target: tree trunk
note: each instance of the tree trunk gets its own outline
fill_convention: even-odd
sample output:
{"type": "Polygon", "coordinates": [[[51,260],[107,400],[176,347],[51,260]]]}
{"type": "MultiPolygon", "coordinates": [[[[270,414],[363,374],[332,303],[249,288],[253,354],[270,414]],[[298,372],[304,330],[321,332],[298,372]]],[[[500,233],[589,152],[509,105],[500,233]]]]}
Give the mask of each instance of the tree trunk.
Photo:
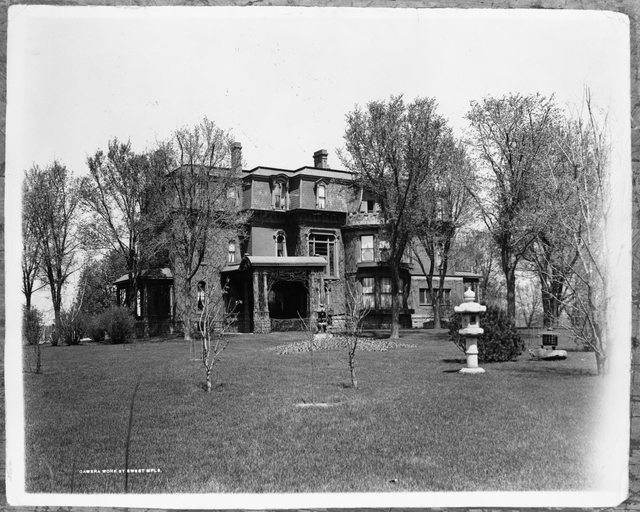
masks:
{"type": "Polygon", "coordinates": [[[212,388],[211,377],[211,368],[207,367],[206,370],[206,391],[207,393],[211,392],[212,388]]]}
{"type": "Polygon", "coordinates": [[[62,330],[62,326],[60,306],[59,301],[56,306],[54,302],[54,327],[51,338],[51,345],[56,347],[59,343],[62,330]]]}
{"type": "Polygon", "coordinates": [[[191,341],[192,337],[192,306],[191,287],[191,283],[190,279],[184,279],[182,288],[183,300],[183,319],[184,341],[191,341]]]}
{"type": "Polygon", "coordinates": [[[350,371],[350,375],[353,388],[357,388],[357,380],[355,366],[355,353],[357,346],[357,339],[352,339],[348,354],[348,363],[350,371]]]}
{"type": "Polygon", "coordinates": [[[39,343],[40,340],[36,340],[38,341],[34,347],[36,358],[36,368],[35,373],[40,374],[41,372],[41,351],[39,343]]]}
{"type": "Polygon", "coordinates": [[[391,330],[390,339],[399,339],[400,323],[400,318],[401,300],[400,291],[401,287],[399,281],[399,262],[394,261],[390,266],[391,273],[392,297],[391,322],[391,330]]]}
{"type": "Polygon", "coordinates": [[[607,363],[608,363],[606,355],[602,354],[599,350],[595,350],[595,354],[597,370],[597,374],[603,376],[607,374],[607,363]]]}
{"type": "Polygon", "coordinates": [[[432,300],[433,306],[434,323],[433,325],[434,329],[440,329],[441,327],[440,301],[436,296],[435,300],[432,300]]]}
{"type": "Polygon", "coordinates": [[[515,274],[515,267],[505,274],[506,281],[507,295],[507,317],[515,323],[516,319],[516,298],[515,287],[516,283],[515,274]]]}

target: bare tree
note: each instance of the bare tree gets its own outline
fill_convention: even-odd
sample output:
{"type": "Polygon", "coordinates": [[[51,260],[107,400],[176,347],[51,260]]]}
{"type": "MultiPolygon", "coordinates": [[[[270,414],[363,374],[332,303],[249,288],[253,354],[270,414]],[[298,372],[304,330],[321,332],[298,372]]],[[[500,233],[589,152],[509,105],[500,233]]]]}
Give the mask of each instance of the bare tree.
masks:
{"type": "MultiPolygon", "coordinates": [[[[36,284],[42,271],[42,243],[36,231],[35,220],[32,211],[25,210],[22,217],[22,256],[21,260],[22,274],[22,291],[25,296],[27,310],[31,308],[31,300],[34,293],[46,286],[46,282],[42,282],[36,284]]],[[[24,204],[26,198],[26,182],[23,182],[22,196],[24,204]]]]}
{"type": "Polygon", "coordinates": [[[80,241],[77,235],[78,211],[78,182],[71,175],[65,166],[56,161],[43,169],[35,165],[26,172],[23,207],[25,212],[32,217],[34,232],[41,242],[43,277],[50,289],[55,319],[55,329],[52,335],[52,345],[57,345],[61,326],[62,291],[69,278],[79,267],[79,257],[80,241]]]}
{"type": "MultiPolygon", "coordinates": [[[[577,341],[594,351],[598,374],[606,374],[609,346],[607,331],[608,295],[609,277],[606,270],[606,247],[604,243],[604,234],[608,217],[610,200],[609,185],[609,144],[606,137],[606,121],[600,122],[587,92],[584,113],[564,122],[561,136],[556,139],[557,149],[562,153],[566,164],[572,171],[572,180],[564,180],[564,186],[571,187],[571,194],[575,199],[574,214],[562,217],[562,225],[568,236],[568,241],[573,251],[566,251],[567,258],[560,267],[563,271],[568,293],[555,297],[564,304],[570,320],[566,325],[572,332],[577,341]]],[[[557,166],[550,169],[557,172],[557,166]]]]}
{"type": "Polygon", "coordinates": [[[472,191],[484,222],[494,241],[499,248],[501,265],[505,277],[507,292],[507,314],[514,321],[516,316],[515,297],[516,271],[536,235],[544,206],[538,202],[538,196],[542,193],[540,175],[545,158],[555,137],[555,129],[560,117],[560,112],[553,99],[537,95],[510,94],[501,98],[486,97],[479,102],[472,102],[470,111],[465,118],[470,122],[469,141],[483,170],[479,177],[486,184],[482,191],[472,191]]]}
{"type": "Polygon", "coordinates": [[[370,307],[366,305],[363,296],[362,284],[358,281],[354,275],[345,276],[344,283],[344,300],[345,322],[345,332],[347,344],[347,362],[349,369],[351,381],[353,388],[358,388],[358,383],[356,372],[356,355],[359,341],[362,336],[363,321],[370,311],[370,307]]]}
{"type": "Polygon", "coordinates": [[[211,285],[207,289],[204,302],[197,325],[202,344],[202,351],[201,360],[205,369],[205,392],[211,392],[212,388],[211,375],[216,364],[219,363],[222,352],[229,346],[230,339],[226,333],[237,317],[236,309],[239,303],[227,304],[225,299],[226,291],[226,286],[220,286],[220,281],[212,278],[211,285]]]}
{"type": "Polygon", "coordinates": [[[392,97],[387,101],[371,101],[364,110],[358,107],[346,116],[345,151],[339,154],[344,167],[354,173],[358,187],[376,194],[382,219],[381,235],[388,241],[389,253],[388,261],[391,277],[392,307],[391,339],[399,338],[400,319],[399,314],[402,303],[402,282],[400,274],[402,260],[420,220],[419,198],[428,185],[441,151],[441,142],[448,132],[445,119],[436,113],[436,101],[431,98],[418,98],[406,105],[402,96],[392,97]]]}
{"type": "Polygon", "coordinates": [[[159,214],[162,218],[162,239],[169,251],[174,278],[178,312],[183,321],[185,340],[190,340],[197,294],[194,285],[194,279],[205,259],[223,239],[237,238],[247,217],[241,213],[237,194],[240,180],[238,163],[232,157],[233,137],[206,118],[194,127],[179,129],[161,150],[167,155],[167,163],[170,167],[162,183],[166,207],[159,214]]]}
{"type": "Polygon", "coordinates": [[[488,232],[484,230],[462,231],[458,236],[456,243],[452,250],[450,257],[453,261],[456,268],[468,269],[475,273],[480,275],[477,294],[478,300],[484,303],[504,308],[505,298],[504,289],[504,277],[501,272],[500,265],[500,255],[497,247],[488,232]]]}
{"type": "Polygon", "coordinates": [[[29,346],[33,348],[35,360],[35,373],[41,373],[41,351],[40,344],[44,330],[43,316],[41,311],[34,307],[25,307],[23,309],[23,325],[22,323],[23,336],[29,346]]]}
{"type": "Polygon", "coordinates": [[[412,248],[417,261],[426,279],[428,292],[433,307],[434,321],[434,328],[440,329],[441,323],[441,308],[446,276],[449,269],[450,257],[458,232],[473,220],[475,207],[469,190],[473,188],[472,181],[474,177],[473,166],[462,143],[449,136],[442,142],[443,150],[440,155],[439,164],[435,166],[430,185],[423,193],[419,205],[423,214],[414,239],[412,248]],[[439,285],[434,287],[434,279],[437,275],[439,285]],[[426,261],[423,255],[427,256],[426,261]]]}
{"type": "Polygon", "coordinates": [[[118,251],[124,259],[129,276],[129,297],[135,297],[137,282],[141,272],[159,247],[150,240],[145,240],[145,234],[149,233],[149,223],[156,214],[160,195],[156,186],[164,177],[165,166],[157,163],[152,154],[137,154],[132,151],[130,143],[121,143],[116,139],[109,141],[106,155],[102,150],[98,150],[93,157],[88,157],[89,176],[83,180],[81,200],[90,215],[85,225],[93,245],[104,252],[118,251]]]}
{"type": "Polygon", "coordinates": [[[541,313],[541,294],[539,288],[534,280],[529,275],[524,275],[524,281],[517,284],[516,289],[516,299],[518,308],[527,329],[531,329],[537,322],[541,313]]]}

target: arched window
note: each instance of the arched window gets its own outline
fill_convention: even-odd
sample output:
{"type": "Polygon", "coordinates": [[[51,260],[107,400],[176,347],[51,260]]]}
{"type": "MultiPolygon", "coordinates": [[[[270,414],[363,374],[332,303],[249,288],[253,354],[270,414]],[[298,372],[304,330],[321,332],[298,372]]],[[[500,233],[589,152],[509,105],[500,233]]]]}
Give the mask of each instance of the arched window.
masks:
{"type": "Polygon", "coordinates": [[[197,285],[197,295],[198,301],[197,305],[199,311],[204,309],[205,302],[205,298],[206,284],[204,281],[200,281],[197,285]]]}
{"type": "Polygon", "coordinates": [[[271,179],[272,199],[272,206],[274,209],[281,210],[287,209],[288,205],[288,178],[284,175],[279,175],[271,179]]]}
{"type": "Polygon", "coordinates": [[[278,230],[274,236],[275,244],[275,251],[277,257],[287,257],[286,236],[283,230],[278,230]]]}
{"type": "Polygon", "coordinates": [[[327,185],[325,181],[321,180],[316,185],[316,204],[317,208],[321,209],[325,209],[327,205],[327,185]]]}
{"type": "Polygon", "coordinates": [[[237,263],[236,262],[236,244],[234,240],[230,240],[228,246],[228,263],[233,264],[237,263]]]}

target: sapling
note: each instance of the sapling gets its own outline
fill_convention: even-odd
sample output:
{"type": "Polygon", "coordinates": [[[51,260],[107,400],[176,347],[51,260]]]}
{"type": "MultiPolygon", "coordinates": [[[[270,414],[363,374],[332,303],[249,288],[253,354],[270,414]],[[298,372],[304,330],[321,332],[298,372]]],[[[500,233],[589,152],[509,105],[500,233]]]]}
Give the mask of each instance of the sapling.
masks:
{"type": "Polygon", "coordinates": [[[347,361],[350,373],[351,381],[353,388],[357,388],[358,384],[356,373],[356,354],[359,340],[362,334],[363,322],[364,319],[370,311],[370,306],[363,301],[363,292],[361,283],[353,276],[348,276],[345,280],[344,311],[345,309],[345,331],[347,343],[347,361]]]}
{"type": "Polygon", "coordinates": [[[211,374],[223,351],[228,347],[230,340],[227,334],[229,328],[237,316],[236,309],[242,301],[235,301],[229,310],[224,298],[227,291],[226,285],[221,289],[211,285],[204,299],[197,328],[202,340],[202,352],[201,359],[205,369],[205,388],[207,393],[212,391],[211,374]]]}

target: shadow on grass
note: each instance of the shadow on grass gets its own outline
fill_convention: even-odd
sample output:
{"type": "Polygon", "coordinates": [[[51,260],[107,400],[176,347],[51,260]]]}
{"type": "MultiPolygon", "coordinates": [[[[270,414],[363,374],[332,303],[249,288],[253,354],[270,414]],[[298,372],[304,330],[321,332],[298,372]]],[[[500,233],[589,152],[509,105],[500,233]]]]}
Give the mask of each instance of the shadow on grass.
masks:
{"type": "Polygon", "coordinates": [[[466,359],[464,358],[449,358],[445,359],[441,359],[441,362],[446,363],[464,364],[466,363],[466,359]]]}
{"type": "Polygon", "coordinates": [[[547,363],[540,361],[531,361],[529,364],[517,367],[517,371],[524,373],[541,374],[539,373],[556,375],[579,376],[590,376],[597,377],[598,375],[596,369],[574,368],[570,368],[558,366],[551,366],[551,362],[547,363]]]}

